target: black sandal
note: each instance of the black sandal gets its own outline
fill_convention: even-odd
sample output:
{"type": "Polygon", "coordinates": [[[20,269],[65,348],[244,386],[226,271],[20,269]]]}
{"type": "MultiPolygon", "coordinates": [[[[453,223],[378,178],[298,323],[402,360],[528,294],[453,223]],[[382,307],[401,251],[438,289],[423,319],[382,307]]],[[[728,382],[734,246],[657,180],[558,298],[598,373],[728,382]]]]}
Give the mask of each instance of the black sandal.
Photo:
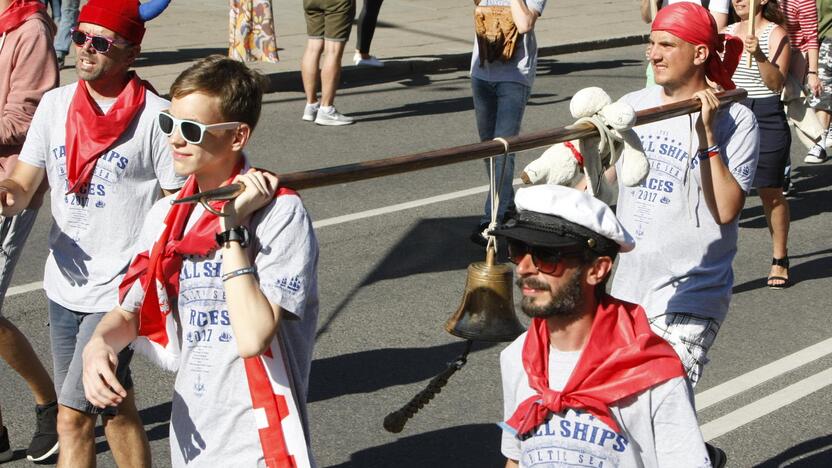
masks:
{"type": "MultiPolygon", "coordinates": [[[[767,279],[767,284],[770,289],[783,289],[788,288],[791,284],[790,279],[786,277],[780,276],[769,276],[767,279]],[[783,281],[782,283],[772,284],[772,280],[778,280],[783,281]]],[[[780,259],[772,258],[772,266],[779,266],[786,269],[788,272],[789,266],[789,260],[788,255],[780,259]]]]}

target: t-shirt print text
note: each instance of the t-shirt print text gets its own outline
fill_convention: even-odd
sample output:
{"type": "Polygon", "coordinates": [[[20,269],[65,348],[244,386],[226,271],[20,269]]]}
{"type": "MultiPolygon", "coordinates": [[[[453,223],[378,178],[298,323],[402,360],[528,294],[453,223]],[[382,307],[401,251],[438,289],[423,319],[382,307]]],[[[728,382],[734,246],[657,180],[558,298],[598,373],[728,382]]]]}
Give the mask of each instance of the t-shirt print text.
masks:
{"type": "MultiPolygon", "coordinates": [[[[64,202],[71,206],[86,207],[90,205],[89,197],[100,197],[91,205],[97,208],[102,208],[107,205],[104,199],[111,189],[120,181],[129,162],[128,158],[115,151],[110,150],[101,155],[96,162],[90,182],[81,185],[76,193],[72,195],[64,195],[64,202]]],[[[51,155],[57,164],[59,174],[63,179],[65,192],[69,191],[69,183],[67,179],[66,158],[66,145],[52,148],[51,155]]]]}

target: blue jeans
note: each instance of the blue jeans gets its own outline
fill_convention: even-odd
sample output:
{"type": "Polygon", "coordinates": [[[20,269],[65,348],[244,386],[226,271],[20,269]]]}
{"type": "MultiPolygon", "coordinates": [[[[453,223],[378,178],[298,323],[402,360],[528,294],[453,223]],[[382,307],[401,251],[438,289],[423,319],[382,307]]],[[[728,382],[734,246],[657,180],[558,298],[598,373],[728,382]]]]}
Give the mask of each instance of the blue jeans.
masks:
{"type": "Polygon", "coordinates": [[[77,25],[80,0],[62,0],[60,20],[54,42],[54,47],[59,58],[63,58],[68,54],[70,46],[70,30],[77,25]]]}
{"type": "Polygon", "coordinates": [[[51,7],[52,18],[55,23],[58,24],[60,20],[61,14],[61,0],[41,0],[44,4],[51,7]]]}
{"type": "MultiPolygon", "coordinates": [[[[519,134],[525,107],[529,98],[531,89],[526,85],[516,82],[503,81],[491,82],[472,77],[472,91],[478,132],[481,141],[491,140],[497,137],[511,137],[519,134]]],[[[497,216],[498,222],[502,221],[507,210],[513,209],[514,204],[513,200],[514,154],[506,156],[495,157],[495,177],[498,184],[505,165],[502,184],[499,188],[499,204],[497,216]]],[[[489,193],[485,203],[484,214],[481,219],[481,224],[488,224],[491,220],[491,198],[489,193]]],[[[485,160],[486,172],[490,178],[489,162],[485,160]]]]}

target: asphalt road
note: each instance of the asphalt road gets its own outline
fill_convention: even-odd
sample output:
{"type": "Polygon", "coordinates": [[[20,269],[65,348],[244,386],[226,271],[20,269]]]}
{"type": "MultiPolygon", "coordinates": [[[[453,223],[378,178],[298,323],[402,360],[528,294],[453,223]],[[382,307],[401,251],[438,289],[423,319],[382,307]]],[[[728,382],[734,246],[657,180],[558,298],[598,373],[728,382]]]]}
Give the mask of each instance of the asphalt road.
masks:
{"type": "MultiPolygon", "coordinates": [[[[498,356],[504,345],[478,344],[465,367],[454,376],[442,392],[396,436],[383,431],[383,416],[403,405],[463,350],[463,342],[444,332],[442,325],[460,303],[467,264],[483,259],[483,252],[467,239],[481,212],[485,194],[463,195],[453,193],[486,184],[483,164],[479,161],[301,193],[316,223],[321,252],[319,270],[321,309],[309,399],[314,451],[321,467],[502,467],[497,422],[502,416],[498,356]],[[395,205],[445,195],[444,200],[405,209],[395,205]],[[382,214],[354,219],[336,217],[380,209],[382,214]]],[[[729,454],[729,466],[832,466],[832,326],[828,319],[832,304],[832,260],[829,240],[832,164],[802,167],[802,146],[793,145],[797,193],[792,199],[791,249],[793,288],[777,292],[765,288],[771,247],[758,197],[750,197],[742,214],[739,252],[735,262],[735,296],[697,391],[704,434],[729,454]]],[[[337,98],[338,109],[357,118],[357,125],[328,129],[300,121],[304,97],[292,92],[267,95],[262,119],[249,153],[255,164],[284,173],[475,142],[477,138],[467,73],[455,71],[380,83],[347,83],[337,98]]],[[[524,132],[569,124],[568,102],[573,93],[586,86],[601,86],[616,98],[643,85],[642,46],[543,58],[524,122],[524,132]]],[[[157,466],[168,466],[167,424],[173,379],[138,357],[133,364],[139,402],[157,466]]],[[[0,401],[19,458],[32,432],[32,403],[24,383],[0,362],[0,401]]],[[[7,297],[3,313],[23,329],[50,365],[45,297],[40,289],[7,297]]],[[[43,210],[12,285],[27,285],[41,279],[50,216],[43,210]]],[[[105,441],[99,439],[99,466],[113,466],[105,441]]],[[[533,159],[540,151],[518,154],[518,169],[533,159]]],[[[28,463],[19,459],[4,466],[21,467],[28,463]]]]}

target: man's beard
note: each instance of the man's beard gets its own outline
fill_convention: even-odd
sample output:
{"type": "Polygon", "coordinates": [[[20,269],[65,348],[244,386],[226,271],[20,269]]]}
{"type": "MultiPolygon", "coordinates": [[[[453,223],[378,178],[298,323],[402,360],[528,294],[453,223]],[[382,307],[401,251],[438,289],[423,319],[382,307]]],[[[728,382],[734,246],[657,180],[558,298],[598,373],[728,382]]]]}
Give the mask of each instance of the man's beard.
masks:
{"type": "Polygon", "coordinates": [[[543,291],[548,291],[552,294],[552,298],[548,303],[540,305],[533,303],[534,297],[524,296],[521,302],[521,307],[524,313],[531,318],[547,318],[551,317],[574,318],[580,316],[584,301],[581,278],[583,273],[583,269],[577,269],[567,280],[557,293],[553,293],[549,285],[534,278],[518,278],[515,284],[519,287],[528,287],[543,291]]]}

